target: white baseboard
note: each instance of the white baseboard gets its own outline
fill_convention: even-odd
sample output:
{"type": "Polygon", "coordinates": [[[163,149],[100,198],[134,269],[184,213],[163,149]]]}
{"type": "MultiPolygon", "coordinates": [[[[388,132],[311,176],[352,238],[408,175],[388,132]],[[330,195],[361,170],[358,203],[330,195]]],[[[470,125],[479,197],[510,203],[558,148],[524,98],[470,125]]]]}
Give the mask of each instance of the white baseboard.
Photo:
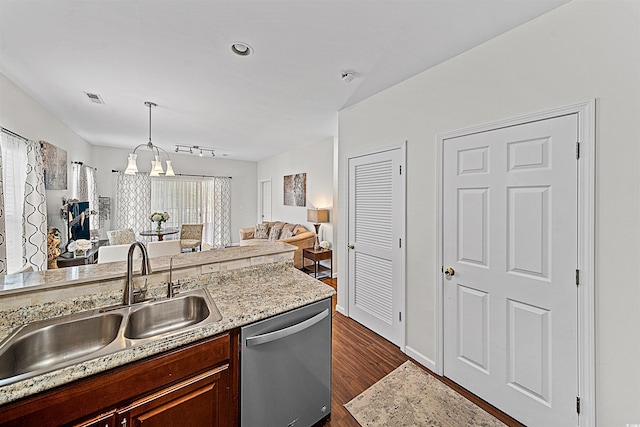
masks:
{"type": "Polygon", "coordinates": [[[435,361],[434,361],[415,350],[408,346],[405,346],[405,354],[413,359],[425,367],[435,373],[435,361]]]}
{"type": "Polygon", "coordinates": [[[343,306],[337,305],[336,306],[336,311],[339,313],[348,317],[346,313],[346,311],[343,306]]]}

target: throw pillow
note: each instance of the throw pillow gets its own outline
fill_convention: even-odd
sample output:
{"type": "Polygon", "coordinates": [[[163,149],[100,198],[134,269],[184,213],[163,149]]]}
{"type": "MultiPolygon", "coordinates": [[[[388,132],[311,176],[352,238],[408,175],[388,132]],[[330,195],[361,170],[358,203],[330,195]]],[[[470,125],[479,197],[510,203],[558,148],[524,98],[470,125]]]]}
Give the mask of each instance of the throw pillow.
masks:
{"type": "Polygon", "coordinates": [[[297,224],[294,229],[293,232],[294,235],[298,235],[304,232],[308,231],[305,227],[299,224],[297,224]]]}
{"type": "Polygon", "coordinates": [[[281,229],[276,227],[272,227],[269,233],[269,237],[268,238],[270,242],[274,242],[274,241],[278,240],[278,239],[280,235],[281,229]]]}
{"type": "Polygon", "coordinates": [[[281,234],[282,234],[288,231],[291,231],[292,236],[293,235],[293,231],[296,226],[297,225],[293,224],[286,223],[282,228],[281,234]]]}
{"type": "Polygon", "coordinates": [[[255,227],[254,234],[254,238],[257,239],[268,239],[269,237],[269,228],[268,223],[257,223],[255,227]]]}
{"type": "Polygon", "coordinates": [[[293,233],[291,229],[290,228],[286,230],[284,229],[283,229],[280,235],[280,240],[288,239],[289,238],[293,237],[293,233]]]}

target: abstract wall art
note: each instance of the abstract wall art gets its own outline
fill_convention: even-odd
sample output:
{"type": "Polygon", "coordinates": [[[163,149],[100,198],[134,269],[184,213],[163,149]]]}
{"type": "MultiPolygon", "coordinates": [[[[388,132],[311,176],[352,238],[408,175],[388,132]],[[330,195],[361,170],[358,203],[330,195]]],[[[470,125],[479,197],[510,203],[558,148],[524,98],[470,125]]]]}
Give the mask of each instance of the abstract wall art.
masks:
{"type": "Polygon", "coordinates": [[[45,190],[67,190],[67,151],[51,144],[45,141],[40,141],[40,146],[44,164],[44,170],[45,190]]]}
{"type": "Polygon", "coordinates": [[[284,176],[284,205],[295,206],[306,206],[306,173],[301,173],[297,174],[284,176]]]}

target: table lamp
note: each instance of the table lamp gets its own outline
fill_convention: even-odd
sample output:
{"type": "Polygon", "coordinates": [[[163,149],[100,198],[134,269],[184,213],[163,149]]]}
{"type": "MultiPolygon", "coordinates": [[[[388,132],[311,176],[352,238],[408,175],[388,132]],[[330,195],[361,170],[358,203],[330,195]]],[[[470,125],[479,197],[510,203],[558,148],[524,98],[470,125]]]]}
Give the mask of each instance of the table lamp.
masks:
{"type": "Polygon", "coordinates": [[[321,223],[325,223],[329,222],[329,209],[317,209],[307,209],[307,221],[312,222],[315,228],[316,234],[316,240],[313,248],[317,251],[320,249],[319,242],[319,230],[321,223]]]}

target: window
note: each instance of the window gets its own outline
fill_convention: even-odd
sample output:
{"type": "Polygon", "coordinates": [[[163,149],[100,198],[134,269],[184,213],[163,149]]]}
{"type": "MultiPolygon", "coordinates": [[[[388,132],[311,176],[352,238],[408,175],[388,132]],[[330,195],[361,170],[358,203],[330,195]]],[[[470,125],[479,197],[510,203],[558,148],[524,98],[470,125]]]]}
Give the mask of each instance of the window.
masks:
{"type": "Polygon", "coordinates": [[[203,241],[213,246],[227,246],[231,243],[230,230],[230,178],[222,177],[162,177],[151,179],[151,211],[165,211],[169,213],[170,218],[166,225],[170,227],[178,227],[183,224],[203,223],[203,241]]]}

